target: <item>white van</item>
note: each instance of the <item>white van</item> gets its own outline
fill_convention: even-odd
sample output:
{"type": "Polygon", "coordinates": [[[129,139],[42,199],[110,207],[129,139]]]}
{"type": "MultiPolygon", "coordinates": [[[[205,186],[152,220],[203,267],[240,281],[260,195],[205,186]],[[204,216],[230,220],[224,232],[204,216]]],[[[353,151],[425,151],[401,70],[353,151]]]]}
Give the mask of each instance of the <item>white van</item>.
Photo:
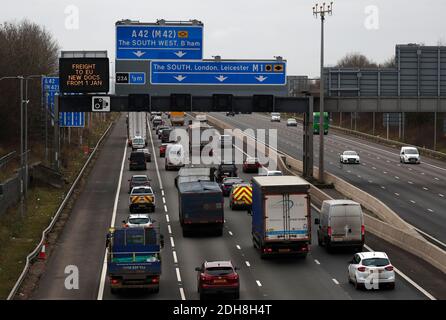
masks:
{"type": "Polygon", "coordinates": [[[325,200],[322,204],[320,215],[320,219],[315,219],[315,224],[319,226],[317,231],[318,239],[318,245],[324,246],[329,250],[333,247],[352,247],[361,252],[364,244],[365,236],[364,218],[360,203],[349,200],[325,200]]]}
{"type": "Polygon", "coordinates": [[[400,162],[403,163],[414,163],[419,164],[420,162],[420,156],[417,148],[415,147],[402,147],[400,151],[400,162]]]}
{"type": "Polygon", "coordinates": [[[166,149],[165,154],[165,169],[166,171],[172,169],[178,169],[184,166],[185,162],[185,152],[183,146],[180,144],[169,144],[166,149]]]}
{"type": "Polygon", "coordinates": [[[280,113],[274,112],[272,113],[271,114],[271,122],[279,122],[281,121],[281,117],[280,113]]]}
{"type": "Polygon", "coordinates": [[[263,166],[259,168],[258,172],[260,176],[283,176],[283,175],[282,171],[278,170],[268,170],[265,166],[264,168],[263,166]]]}

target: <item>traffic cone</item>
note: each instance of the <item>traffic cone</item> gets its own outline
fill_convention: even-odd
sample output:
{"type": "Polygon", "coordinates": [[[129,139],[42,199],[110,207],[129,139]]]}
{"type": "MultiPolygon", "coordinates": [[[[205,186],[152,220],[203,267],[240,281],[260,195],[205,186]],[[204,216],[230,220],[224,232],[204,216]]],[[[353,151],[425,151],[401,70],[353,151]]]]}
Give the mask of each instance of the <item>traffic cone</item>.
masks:
{"type": "Polygon", "coordinates": [[[45,260],[46,258],[46,244],[44,243],[41,248],[41,251],[39,252],[38,259],[40,259],[45,260]]]}

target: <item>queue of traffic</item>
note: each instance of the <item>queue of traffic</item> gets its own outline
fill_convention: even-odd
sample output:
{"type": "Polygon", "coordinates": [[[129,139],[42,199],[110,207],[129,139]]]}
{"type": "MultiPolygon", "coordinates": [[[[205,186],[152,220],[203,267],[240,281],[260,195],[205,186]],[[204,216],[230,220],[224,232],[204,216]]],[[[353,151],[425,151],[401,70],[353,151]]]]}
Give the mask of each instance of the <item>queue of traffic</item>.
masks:
{"type": "MultiPolygon", "coordinates": [[[[162,115],[152,113],[150,117],[151,127],[160,141],[159,156],[165,160],[165,170],[173,169],[179,170],[175,182],[178,195],[179,210],[178,214],[183,236],[187,237],[202,233],[210,233],[216,236],[222,236],[225,219],[224,197],[228,197],[230,210],[244,210],[252,216],[251,232],[253,244],[262,258],[281,256],[305,256],[310,252],[312,217],[309,191],[311,186],[308,182],[296,176],[285,176],[279,171],[269,171],[259,163],[257,158],[246,157],[241,170],[245,173],[255,173],[250,182],[238,176],[238,169],[235,163],[222,161],[217,167],[195,166],[185,166],[182,160],[185,151],[180,144],[169,140],[174,129],[162,115]]],[[[149,214],[154,212],[156,207],[155,193],[151,185],[151,178],[144,174],[135,174],[129,181],[129,215],[122,227],[111,230],[107,236],[108,258],[108,271],[112,293],[128,288],[145,288],[158,293],[161,273],[161,252],[163,241],[159,226],[149,214]]],[[[359,203],[348,200],[323,201],[320,217],[313,219],[317,229],[317,243],[332,252],[335,247],[352,247],[355,253],[348,267],[348,280],[358,288],[373,283],[387,284],[393,289],[395,285],[395,275],[389,259],[385,253],[371,252],[362,252],[365,239],[364,217],[359,203]]],[[[197,269],[197,287],[201,298],[210,293],[230,293],[236,300],[240,294],[240,282],[236,267],[229,261],[204,261],[197,269]]],[[[129,170],[146,170],[145,162],[152,160],[151,154],[138,149],[129,156],[129,170]]],[[[202,116],[198,120],[202,123],[207,122],[202,116]]],[[[131,137],[128,145],[134,147],[131,137]]]]}

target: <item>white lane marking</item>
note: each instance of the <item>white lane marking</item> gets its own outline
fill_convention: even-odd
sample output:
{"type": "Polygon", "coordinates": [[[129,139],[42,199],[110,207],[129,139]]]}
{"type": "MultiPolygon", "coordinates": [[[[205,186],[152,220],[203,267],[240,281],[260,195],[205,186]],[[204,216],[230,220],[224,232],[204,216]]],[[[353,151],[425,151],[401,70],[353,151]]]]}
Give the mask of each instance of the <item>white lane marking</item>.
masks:
{"type": "Polygon", "coordinates": [[[169,224],[170,221],[169,216],[170,215],[166,214],[166,220],[169,224]]]}
{"type": "Polygon", "coordinates": [[[367,181],[370,183],[373,183],[373,181],[371,180],[367,181]]]}
{"type": "Polygon", "coordinates": [[[186,300],[185,294],[184,293],[184,289],[183,288],[179,288],[180,293],[181,297],[182,300],[186,300]]]}
{"type": "MultiPolygon", "coordinates": [[[[438,300],[415,282],[410,278],[394,266],[394,271],[409,283],[417,289],[427,297],[431,300],[438,300]]],[[[374,250],[367,245],[363,245],[365,246],[363,247],[369,251],[373,252],[374,250]]]]}
{"type": "Polygon", "coordinates": [[[166,204],[166,201],[164,197],[161,199],[163,200],[163,204],[166,204]]]}
{"type": "Polygon", "coordinates": [[[351,173],[351,171],[349,170],[346,172],[351,173]]]}
{"type": "Polygon", "coordinates": [[[172,251],[174,263],[177,264],[178,262],[177,258],[176,251],[172,251]]]}
{"type": "Polygon", "coordinates": [[[335,284],[339,285],[339,282],[337,280],[333,278],[332,280],[335,284]]]}
{"type": "Polygon", "coordinates": [[[167,212],[168,212],[168,210],[166,205],[164,205],[164,211],[167,212]]]}
{"type": "Polygon", "coordinates": [[[382,173],[387,174],[387,172],[385,171],[382,173]]]}
{"type": "Polygon", "coordinates": [[[439,178],[435,177],[434,179],[438,181],[441,180],[439,178]]]}
{"type": "Polygon", "coordinates": [[[397,176],[395,176],[395,179],[401,179],[397,176]]]}
{"type": "Polygon", "coordinates": [[[176,270],[176,274],[178,282],[182,282],[179,268],[177,266],[176,270]]]}
{"type": "Polygon", "coordinates": [[[359,175],[356,176],[359,178],[361,178],[361,176],[359,175]]]}
{"type": "Polygon", "coordinates": [[[417,203],[413,200],[410,200],[411,203],[415,204],[417,203]]]}
{"type": "Polygon", "coordinates": [[[425,173],[423,172],[420,173],[423,175],[425,175],[425,173]]]}
{"type": "MultiPolygon", "coordinates": [[[[127,146],[127,142],[126,140],[125,144],[123,156],[121,166],[115,197],[115,198],[110,226],[114,227],[116,219],[117,208],[121,186],[124,167],[126,158],[127,146]]],[[[103,261],[103,265],[101,273],[100,283],[97,298],[97,300],[102,300],[103,298],[104,293],[106,276],[107,272],[107,257],[108,249],[106,248],[103,261]]]]}
{"type": "Polygon", "coordinates": [[[400,194],[398,193],[393,193],[397,196],[400,196],[400,194]]]}
{"type": "Polygon", "coordinates": [[[174,248],[175,246],[174,240],[173,237],[170,237],[171,247],[174,248]]]}
{"type": "Polygon", "coordinates": [[[439,194],[440,197],[444,197],[444,195],[443,194],[439,194]]]}
{"type": "Polygon", "coordinates": [[[172,234],[171,228],[170,224],[166,227],[168,227],[168,233],[171,234],[172,234]]]}
{"type": "Polygon", "coordinates": [[[412,171],[412,169],[410,168],[407,169],[410,171],[412,171]]]}
{"type": "Polygon", "coordinates": [[[241,250],[241,247],[238,245],[236,245],[237,249],[240,250],[241,250]]]}
{"type": "Polygon", "coordinates": [[[423,187],[423,190],[428,191],[429,189],[425,187],[423,187]]]}
{"type": "Polygon", "coordinates": [[[314,260],[316,264],[320,265],[321,263],[316,259],[314,260]]]}
{"type": "Polygon", "coordinates": [[[260,287],[262,287],[262,285],[260,281],[258,280],[256,280],[257,285],[260,287]]]}
{"type": "MultiPolygon", "coordinates": [[[[154,161],[156,169],[158,179],[160,188],[162,190],[164,189],[163,186],[158,165],[157,157],[155,156],[155,161],[154,161]]],[[[151,130],[149,121],[147,121],[147,125],[149,133],[152,146],[153,154],[154,155],[156,155],[155,147],[154,144],[152,134],[152,130],[151,130]]]]}
{"type": "Polygon", "coordinates": [[[431,209],[427,209],[428,211],[432,213],[433,212],[435,212],[431,209]]]}
{"type": "Polygon", "coordinates": [[[245,261],[245,263],[249,268],[250,266],[250,265],[249,261],[245,261]]]}
{"type": "Polygon", "coordinates": [[[408,183],[412,185],[414,183],[412,181],[408,181],[408,183]]]}
{"type": "Polygon", "coordinates": [[[376,170],[376,167],[372,167],[373,170],[376,170]]]}
{"type": "Polygon", "coordinates": [[[381,186],[382,189],[386,189],[385,186],[381,186]]]}
{"type": "Polygon", "coordinates": [[[233,233],[230,231],[228,231],[229,235],[233,236],[233,233]]]}
{"type": "Polygon", "coordinates": [[[161,191],[163,198],[165,194],[164,195],[164,190],[161,190],[161,191]]]}

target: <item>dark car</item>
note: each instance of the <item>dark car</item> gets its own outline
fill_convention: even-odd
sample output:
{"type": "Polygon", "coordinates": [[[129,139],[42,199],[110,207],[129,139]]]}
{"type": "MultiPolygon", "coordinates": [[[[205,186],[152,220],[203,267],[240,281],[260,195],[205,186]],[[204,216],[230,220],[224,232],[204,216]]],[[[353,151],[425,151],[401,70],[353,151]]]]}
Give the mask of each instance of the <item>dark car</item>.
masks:
{"type": "Polygon", "coordinates": [[[167,148],[168,143],[164,143],[162,144],[161,144],[159,148],[160,156],[161,158],[165,157],[165,153],[167,148]]]}
{"type": "Polygon", "coordinates": [[[157,127],[156,132],[157,135],[160,140],[161,138],[161,134],[162,130],[170,128],[168,127],[170,126],[161,125],[157,127]]]}
{"type": "Polygon", "coordinates": [[[220,186],[222,190],[223,196],[229,196],[230,192],[231,189],[234,184],[239,184],[244,182],[244,180],[238,177],[230,177],[226,178],[223,178],[223,180],[220,186]]]}
{"type": "Polygon", "coordinates": [[[246,172],[251,172],[258,173],[261,166],[260,162],[259,162],[258,158],[248,157],[247,157],[243,163],[243,172],[248,173],[246,172]]]}
{"type": "Polygon", "coordinates": [[[216,182],[221,183],[224,177],[237,177],[237,170],[238,172],[236,165],[233,163],[222,163],[224,164],[220,164],[217,169],[215,174],[216,180],[216,182]]]}
{"type": "Polygon", "coordinates": [[[133,187],[140,186],[151,186],[151,181],[148,177],[147,175],[133,175],[131,179],[127,180],[129,181],[129,189],[128,193],[130,193],[133,187]]]}
{"type": "Polygon", "coordinates": [[[146,158],[144,152],[133,151],[135,152],[131,152],[130,157],[128,158],[130,162],[129,165],[129,170],[145,170],[147,169],[146,164],[146,158]]]}
{"type": "Polygon", "coordinates": [[[239,276],[237,272],[238,268],[233,266],[232,261],[214,261],[210,262],[204,262],[201,266],[196,268],[197,274],[197,288],[201,299],[204,299],[206,295],[213,294],[230,294],[235,299],[239,299],[240,293],[240,285],[239,276]]]}
{"type": "Polygon", "coordinates": [[[151,162],[151,154],[149,150],[150,149],[145,148],[143,149],[138,149],[135,151],[142,152],[143,152],[145,156],[146,160],[146,162],[151,162]]]}
{"type": "Polygon", "coordinates": [[[226,111],[226,116],[235,116],[235,112],[233,111],[228,111],[227,113],[226,111]]]}
{"type": "Polygon", "coordinates": [[[166,128],[168,129],[163,129],[161,132],[161,142],[164,143],[170,142],[170,135],[173,130],[173,128],[166,128]]]}

